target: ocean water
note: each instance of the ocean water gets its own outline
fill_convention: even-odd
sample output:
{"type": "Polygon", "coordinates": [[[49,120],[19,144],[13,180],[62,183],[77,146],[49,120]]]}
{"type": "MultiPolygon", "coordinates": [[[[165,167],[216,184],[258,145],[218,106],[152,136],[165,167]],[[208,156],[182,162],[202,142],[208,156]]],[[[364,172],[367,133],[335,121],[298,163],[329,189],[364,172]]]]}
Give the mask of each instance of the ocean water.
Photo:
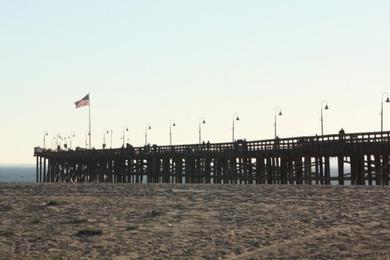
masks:
{"type": "Polygon", "coordinates": [[[31,165],[25,166],[26,165],[20,166],[21,165],[13,166],[4,166],[0,165],[0,182],[13,182],[26,183],[30,183],[35,182],[35,170],[36,172],[35,166],[31,165]]]}

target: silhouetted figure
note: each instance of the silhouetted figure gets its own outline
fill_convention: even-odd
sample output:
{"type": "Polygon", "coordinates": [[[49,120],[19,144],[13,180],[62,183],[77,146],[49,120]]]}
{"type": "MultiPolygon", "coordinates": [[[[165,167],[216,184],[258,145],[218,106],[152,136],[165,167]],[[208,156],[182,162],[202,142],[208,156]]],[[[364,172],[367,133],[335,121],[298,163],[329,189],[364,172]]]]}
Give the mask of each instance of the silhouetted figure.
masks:
{"type": "Polygon", "coordinates": [[[300,139],[299,137],[297,144],[299,145],[303,145],[305,142],[305,138],[301,137],[300,139]]]}
{"type": "Polygon", "coordinates": [[[278,136],[276,136],[274,143],[274,149],[278,149],[279,147],[280,140],[278,136]]]}
{"type": "Polygon", "coordinates": [[[341,128],[341,130],[339,132],[339,140],[343,140],[344,138],[345,132],[343,128],[341,128]]]}
{"type": "Polygon", "coordinates": [[[247,150],[248,149],[247,142],[246,138],[243,139],[243,144],[242,144],[244,149],[247,150]]]}

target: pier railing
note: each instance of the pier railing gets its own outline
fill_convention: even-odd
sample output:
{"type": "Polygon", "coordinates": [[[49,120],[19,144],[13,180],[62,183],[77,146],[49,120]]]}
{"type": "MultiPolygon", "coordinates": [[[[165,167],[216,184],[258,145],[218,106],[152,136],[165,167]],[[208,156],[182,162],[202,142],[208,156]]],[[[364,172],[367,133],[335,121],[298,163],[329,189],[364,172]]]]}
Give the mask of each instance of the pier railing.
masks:
{"type": "Polygon", "coordinates": [[[318,136],[306,136],[287,138],[281,138],[253,141],[237,140],[236,142],[216,143],[209,143],[167,146],[167,145],[160,146],[152,145],[137,147],[130,146],[126,147],[111,149],[101,149],[59,150],[45,149],[38,147],[35,148],[34,153],[35,156],[43,153],[63,153],[71,151],[80,154],[87,154],[92,152],[95,154],[120,154],[125,151],[133,153],[135,155],[161,154],[172,153],[190,153],[207,151],[210,152],[223,152],[228,151],[243,150],[251,152],[271,151],[280,150],[292,150],[304,147],[318,147],[323,145],[338,144],[390,144],[390,132],[370,132],[366,133],[362,133],[342,134],[338,134],[318,136]]]}

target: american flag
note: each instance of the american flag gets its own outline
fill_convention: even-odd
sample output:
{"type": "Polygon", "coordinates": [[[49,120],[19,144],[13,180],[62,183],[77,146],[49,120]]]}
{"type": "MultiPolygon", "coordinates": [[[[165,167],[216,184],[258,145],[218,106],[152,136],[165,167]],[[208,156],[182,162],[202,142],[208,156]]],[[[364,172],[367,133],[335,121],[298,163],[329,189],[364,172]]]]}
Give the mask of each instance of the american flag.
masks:
{"type": "Polygon", "coordinates": [[[87,95],[82,99],[76,102],[75,101],[76,108],[85,107],[83,106],[88,106],[90,105],[89,94],[87,95]]]}

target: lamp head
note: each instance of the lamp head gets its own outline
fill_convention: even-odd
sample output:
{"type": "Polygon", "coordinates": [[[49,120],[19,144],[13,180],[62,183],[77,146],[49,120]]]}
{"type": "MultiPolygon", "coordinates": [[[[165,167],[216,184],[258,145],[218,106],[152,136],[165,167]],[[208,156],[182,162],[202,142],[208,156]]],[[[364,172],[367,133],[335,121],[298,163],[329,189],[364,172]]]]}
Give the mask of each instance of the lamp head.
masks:
{"type": "Polygon", "coordinates": [[[326,110],[329,110],[329,108],[327,104],[326,105],[324,109],[326,110]]]}
{"type": "Polygon", "coordinates": [[[281,116],[283,115],[281,110],[278,115],[281,116]]]}
{"type": "Polygon", "coordinates": [[[151,126],[149,125],[148,129],[151,130],[151,126]]]}
{"type": "Polygon", "coordinates": [[[388,97],[387,96],[386,103],[390,103],[390,98],[388,97]]]}
{"type": "Polygon", "coordinates": [[[175,125],[177,124],[173,123],[173,127],[177,126],[175,125]]]}
{"type": "Polygon", "coordinates": [[[206,124],[206,122],[204,118],[202,122],[204,124],[206,124]]]}
{"type": "Polygon", "coordinates": [[[240,119],[238,115],[236,118],[236,121],[239,121],[240,119]]]}

